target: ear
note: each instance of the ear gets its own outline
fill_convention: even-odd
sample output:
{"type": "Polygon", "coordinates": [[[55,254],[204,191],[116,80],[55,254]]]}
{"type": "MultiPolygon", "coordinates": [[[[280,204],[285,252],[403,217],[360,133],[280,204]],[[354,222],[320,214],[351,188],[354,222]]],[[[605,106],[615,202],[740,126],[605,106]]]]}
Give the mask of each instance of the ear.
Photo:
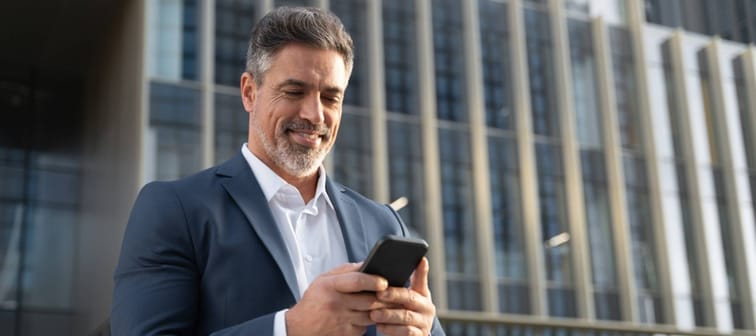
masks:
{"type": "Polygon", "coordinates": [[[254,79],[250,73],[244,72],[241,77],[240,82],[240,89],[241,97],[244,108],[247,112],[252,112],[256,96],[257,88],[254,79]]]}

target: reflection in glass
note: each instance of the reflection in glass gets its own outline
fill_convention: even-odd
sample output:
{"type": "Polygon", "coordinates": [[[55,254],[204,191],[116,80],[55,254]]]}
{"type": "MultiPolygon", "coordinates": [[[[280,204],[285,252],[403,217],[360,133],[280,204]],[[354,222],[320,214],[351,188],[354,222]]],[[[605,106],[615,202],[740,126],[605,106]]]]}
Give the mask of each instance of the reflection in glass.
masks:
{"type": "Polygon", "coordinates": [[[510,136],[489,135],[488,140],[492,214],[494,237],[496,275],[498,280],[499,298],[499,312],[525,314],[530,313],[529,298],[529,291],[525,253],[524,238],[521,210],[522,206],[520,202],[520,185],[516,141],[510,136]]]}
{"type": "Polygon", "coordinates": [[[527,49],[533,131],[537,135],[559,137],[559,119],[555,93],[555,78],[551,32],[549,16],[545,12],[538,10],[525,9],[525,15],[526,45],[527,49]]]}
{"type": "Polygon", "coordinates": [[[504,129],[514,129],[514,116],[512,104],[512,92],[510,64],[509,36],[507,14],[507,5],[498,1],[488,0],[479,0],[480,28],[483,71],[483,84],[486,113],[486,126],[504,129]]]}
{"type": "Polygon", "coordinates": [[[437,115],[439,119],[454,121],[466,121],[468,117],[465,109],[464,74],[464,44],[462,38],[463,33],[461,12],[461,2],[454,0],[432,0],[432,12],[434,51],[434,61],[436,81],[436,93],[437,115]]]}
{"type": "Polygon", "coordinates": [[[386,107],[388,111],[406,114],[419,114],[417,99],[417,92],[418,82],[416,70],[416,50],[415,6],[414,2],[402,0],[383,0],[383,28],[386,96],[386,107]]]}
{"type": "Polygon", "coordinates": [[[367,36],[366,33],[366,0],[329,0],[330,10],[340,18],[346,29],[351,35],[354,45],[354,65],[353,69],[344,98],[344,105],[361,106],[366,106],[368,103],[365,91],[367,88],[367,71],[368,67],[366,51],[367,36]]]}
{"type": "Polygon", "coordinates": [[[404,196],[410,202],[398,212],[409,227],[422,237],[427,237],[424,214],[424,177],[422,144],[420,134],[420,124],[416,121],[411,122],[388,120],[388,134],[390,194],[392,201],[404,196]]]}
{"type": "Polygon", "coordinates": [[[237,87],[239,85],[240,77],[246,67],[246,57],[249,40],[249,34],[256,18],[255,1],[251,0],[215,0],[215,19],[215,83],[237,87]]]}
{"type": "Polygon", "coordinates": [[[481,310],[480,282],[478,272],[475,229],[473,213],[472,176],[471,160],[469,146],[469,133],[465,130],[460,130],[445,128],[439,128],[439,143],[441,166],[441,180],[444,240],[444,249],[446,265],[449,309],[464,310],[481,310]]]}
{"type": "Polygon", "coordinates": [[[150,127],[155,136],[156,170],[156,180],[170,180],[189,175],[199,170],[201,165],[200,148],[199,94],[198,90],[174,85],[153,83],[150,86],[150,127]]]}
{"type": "Polygon", "coordinates": [[[241,145],[248,141],[248,135],[249,115],[243,108],[240,95],[233,95],[216,93],[214,102],[215,120],[215,162],[220,163],[240,153],[241,145]]]}
{"type": "Polygon", "coordinates": [[[538,173],[538,183],[540,215],[544,257],[548,290],[549,312],[550,316],[571,317],[576,317],[576,311],[574,297],[573,278],[571,268],[571,245],[567,220],[564,171],[560,145],[541,143],[536,143],[535,151],[538,173]]]}
{"type": "Polygon", "coordinates": [[[334,176],[335,180],[364,195],[371,197],[373,193],[372,177],[373,177],[371,134],[370,120],[366,113],[357,113],[345,106],[336,142],[332,151],[333,167],[334,176]]]}

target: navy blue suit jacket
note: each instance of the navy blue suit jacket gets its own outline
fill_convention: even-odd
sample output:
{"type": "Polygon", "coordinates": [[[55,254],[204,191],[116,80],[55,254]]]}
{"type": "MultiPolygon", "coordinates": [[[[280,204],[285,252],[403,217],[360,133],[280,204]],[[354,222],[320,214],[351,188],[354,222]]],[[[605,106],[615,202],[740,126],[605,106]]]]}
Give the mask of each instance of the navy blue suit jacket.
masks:
{"type": "MultiPolygon", "coordinates": [[[[274,316],[277,311],[291,307],[299,300],[296,278],[283,238],[278,229],[261,188],[243,156],[239,154],[227,162],[178,181],[149,183],[139,192],[126,229],[119,261],[114,275],[115,283],[111,316],[111,330],[114,335],[272,335],[274,316]]],[[[396,212],[386,205],[380,205],[328,179],[325,188],[334,206],[345,241],[349,261],[355,262],[364,260],[375,241],[388,234],[408,235],[407,229],[396,212]]],[[[444,335],[436,319],[432,335],[444,335]]],[[[375,335],[375,328],[371,327],[366,335],[375,335]]]]}

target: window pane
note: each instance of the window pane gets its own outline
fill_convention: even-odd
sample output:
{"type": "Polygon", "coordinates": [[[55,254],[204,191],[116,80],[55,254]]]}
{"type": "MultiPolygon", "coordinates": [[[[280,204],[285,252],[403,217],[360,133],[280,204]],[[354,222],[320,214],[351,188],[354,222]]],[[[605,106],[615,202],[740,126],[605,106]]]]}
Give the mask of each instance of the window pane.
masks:
{"type": "Polygon", "coordinates": [[[583,149],[581,153],[581,162],[585,211],[585,217],[587,229],[592,272],[592,281],[596,305],[602,305],[601,309],[596,308],[596,317],[600,319],[617,320],[621,319],[619,305],[610,304],[618,298],[618,287],[615,262],[614,243],[611,211],[609,205],[609,195],[604,152],[583,149]]]}
{"type": "Polygon", "coordinates": [[[415,48],[416,50],[415,6],[414,2],[402,0],[384,0],[383,5],[383,29],[386,95],[386,107],[388,111],[415,115],[419,114],[416,93],[417,84],[416,61],[415,48]]]}
{"type": "Polygon", "coordinates": [[[484,93],[486,112],[486,124],[490,127],[505,129],[514,129],[514,114],[512,108],[512,96],[509,37],[507,15],[507,5],[498,1],[488,0],[479,0],[481,47],[483,67],[484,93]]]}
{"type": "Polygon", "coordinates": [[[248,136],[249,114],[243,109],[240,96],[227,94],[215,93],[215,159],[216,163],[222,162],[240,153],[240,148],[243,143],[247,142],[248,136]]]}
{"type": "Polygon", "coordinates": [[[196,0],[156,0],[149,2],[150,14],[148,30],[149,48],[148,68],[150,77],[177,80],[185,79],[196,80],[198,72],[198,47],[199,43],[198,24],[198,12],[196,0]]]}
{"type": "Polygon", "coordinates": [[[492,212],[493,220],[496,275],[499,282],[499,289],[505,291],[499,294],[499,311],[510,313],[529,313],[528,294],[529,288],[528,283],[523,230],[520,197],[520,185],[516,142],[511,137],[489,136],[488,140],[492,212]]]}
{"type": "Polygon", "coordinates": [[[368,66],[366,50],[367,50],[366,20],[366,0],[329,0],[330,10],[338,16],[353,39],[354,47],[354,66],[344,98],[344,105],[363,106],[367,106],[368,102],[365,91],[367,88],[367,74],[368,66]]]}
{"type": "Polygon", "coordinates": [[[215,17],[215,83],[238,87],[240,78],[246,66],[246,57],[250,31],[256,18],[255,1],[251,0],[216,0],[215,17]]]}
{"type": "Polygon", "coordinates": [[[559,136],[559,120],[554,87],[555,79],[552,42],[550,28],[551,27],[549,17],[544,11],[527,9],[524,11],[525,19],[526,41],[528,61],[533,130],[534,134],[555,137],[559,136]]]}
{"type": "Polygon", "coordinates": [[[592,30],[589,22],[572,19],[568,19],[568,28],[570,48],[570,54],[572,77],[572,86],[573,108],[576,119],[575,124],[580,147],[584,149],[598,149],[603,147],[601,130],[602,126],[599,112],[598,89],[596,78],[596,64],[592,39],[592,30]]]}
{"type": "Polygon", "coordinates": [[[73,284],[74,254],[74,230],[77,220],[77,212],[72,208],[33,207],[29,214],[29,224],[25,232],[23,276],[23,303],[25,307],[68,309],[72,308],[73,284]]]}
{"type": "Polygon", "coordinates": [[[638,96],[635,76],[634,71],[634,65],[630,33],[627,29],[616,27],[609,27],[612,64],[614,75],[614,85],[618,120],[619,124],[621,144],[625,150],[641,151],[641,141],[642,137],[640,125],[640,120],[638,104],[638,96]]]}
{"type": "Polygon", "coordinates": [[[195,89],[173,85],[152,83],[150,87],[150,127],[151,133],[154,138],[156,170],[155,178],[159,180],[168,180],[186,176],[199,170],[201,165],[200,146],[199,105],[199,92],[195,89]]]}
{"type": "Polygon", "coordinates": [[[345,107],[340,126],[337,140],[332,153],[334,178],[341,183],[352,189],[371,198],[373,192],[372,185],[372,159],[371,133],[370,119],[364,111],[360,112],[355,112],[348,107],[345,107]]]}
{"type": "Polygon", "coordinates": [[[436,85],[436,93],[437,115],[439,119],[455,121],[466,121],[468,117],[465,110],[464,77],[464,44],[462,38],[463,33],[461,11],[461,2],[454,0],[432,0],[432,20],[433,24],[436,85]]]}
{"type": "Polygon", "coordinates": [[[566,207],[566,197],[564,181],[564,170],[559,145],[537,143],[535,150],[538,173],[538,184],[541,228],[546,278],[549,289],[549,313],[554,316],[575,316],[573,285],[571,266],[571,252],[566,207]]]}
{"type": "Polygon", "coordinates": [[[418,122],[407,122],[388,120],[389,159],[390,193],[392,202],[402,196],[407,198],[408,204],[403,208],[399,212],[406,224],[413,230],[422,237],[427,237],[424,215],[424,178],[422,144],[420,134],[420,126],[418,122]]]}
{"type": "Polygon", "coordinates": [[[441,179],[445,258],[449,294],[449,309],[481,310],[477,259],[475,227],[472,210],[473,206],[471,161],[469,147],[469,132],[461,130],[443,128],[439,130],[439,142],[441,166],[441,179]]]}
{"type": "Polygon", "coordinates": [[[627,210],[627,218],[630,229],[631,247],[633,258],[634,279],[638,290],[639,317],[642,322],[651,323],[660,323],[664,322],[660,300],[657,255],[652,221],[650,213],[649,192],[644,159],[625,155],[624,164],[627,210]]]}

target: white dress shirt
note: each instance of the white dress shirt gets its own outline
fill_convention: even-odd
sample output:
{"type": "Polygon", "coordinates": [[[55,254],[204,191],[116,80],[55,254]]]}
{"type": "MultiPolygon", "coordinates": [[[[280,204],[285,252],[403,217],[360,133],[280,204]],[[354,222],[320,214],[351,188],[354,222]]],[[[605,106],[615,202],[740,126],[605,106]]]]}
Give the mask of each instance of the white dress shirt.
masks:
{"type": "MultiPolygon", "coordinates": [[[[298,190],[279,176],[249,150],[246,143],[242,147],[242,153],[256,178],[265,196],[278,228],[282,235],[295,271],[300,297],[315,278],[337,266],[348,262],[345,244],[333,204],[325,190],[326,173],[324,168],[320,166],[315,196],[306,205],[298,190]]],[[[286,309],[275,314],[274,336],[286,335],[285,315],[286,309]]]]}

